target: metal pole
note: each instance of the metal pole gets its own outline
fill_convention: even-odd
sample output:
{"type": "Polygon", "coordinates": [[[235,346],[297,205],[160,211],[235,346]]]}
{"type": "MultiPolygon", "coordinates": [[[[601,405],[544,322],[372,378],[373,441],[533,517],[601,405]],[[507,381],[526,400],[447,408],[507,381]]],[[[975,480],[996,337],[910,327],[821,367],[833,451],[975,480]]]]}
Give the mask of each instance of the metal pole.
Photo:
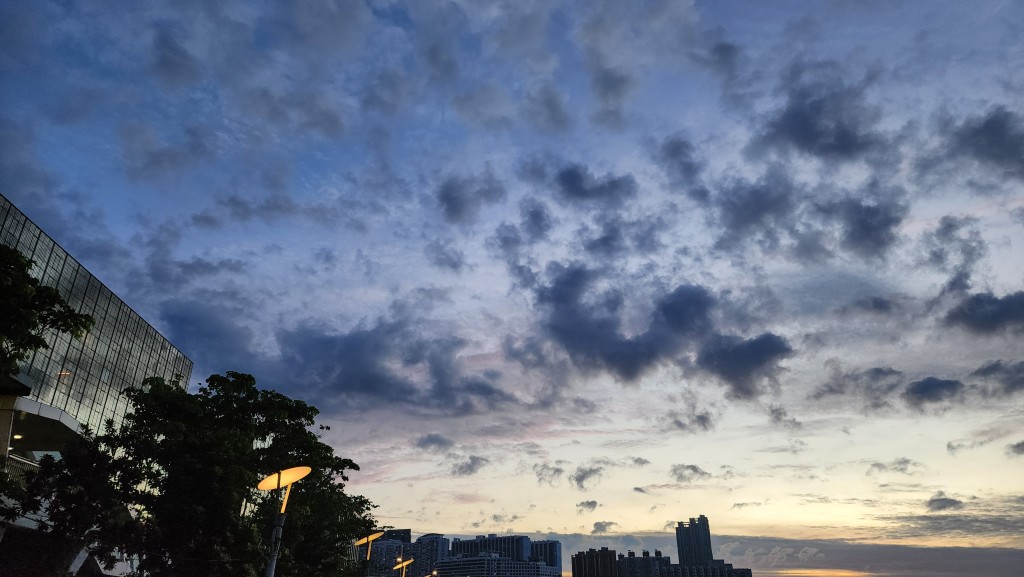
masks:
{"type": "Polygon", "coordinates": [[[280,547],[284,523],[286,517],[286,513],[278,513],[272,536],[271,553],[265,576],[266,577],[274,577],[278,555],[280,547]]]}

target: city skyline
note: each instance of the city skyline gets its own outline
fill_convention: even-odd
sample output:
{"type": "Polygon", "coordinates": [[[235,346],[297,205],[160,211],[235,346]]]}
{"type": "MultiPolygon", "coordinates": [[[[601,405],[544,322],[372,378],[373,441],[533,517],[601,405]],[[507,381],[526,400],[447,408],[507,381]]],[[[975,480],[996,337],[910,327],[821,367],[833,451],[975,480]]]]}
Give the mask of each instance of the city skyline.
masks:
{"type": "Polygon", "coordinates": [[[1024,13],[1007,1],[953,2],[414,2],[341,0],[295,4],[225,0],[107,8],[46,1],[0,5],[0,192],[194,363],[191,387],[211,373],[252,372],[259,384],[320,407],[325,440],[359,465],[346,487],[374,501],[380,524],[459,536],[512,533],[560,540],[566,552],[603,544],[621,550],[670,549],[674,523],[700,513],[715,521],[715,554],[757,573],[827,569],[892,577],[953,577],[970,558],[1000,577],[1024,556],[1024,262],[1024,85],[1024,13]]]}

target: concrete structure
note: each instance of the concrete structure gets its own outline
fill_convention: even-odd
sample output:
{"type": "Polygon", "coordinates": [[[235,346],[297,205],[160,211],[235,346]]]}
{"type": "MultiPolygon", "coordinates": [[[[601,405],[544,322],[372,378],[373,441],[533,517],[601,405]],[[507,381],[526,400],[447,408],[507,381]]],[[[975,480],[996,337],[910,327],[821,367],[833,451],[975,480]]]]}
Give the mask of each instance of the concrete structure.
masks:
{"type": "Polygon", "coordinates": [[[611,550],[603,546],[600,550],[590,549],[584,552],[580,552],[572,556],[571,561],[572,577],[619,577],[616,550],[611,550]]]}

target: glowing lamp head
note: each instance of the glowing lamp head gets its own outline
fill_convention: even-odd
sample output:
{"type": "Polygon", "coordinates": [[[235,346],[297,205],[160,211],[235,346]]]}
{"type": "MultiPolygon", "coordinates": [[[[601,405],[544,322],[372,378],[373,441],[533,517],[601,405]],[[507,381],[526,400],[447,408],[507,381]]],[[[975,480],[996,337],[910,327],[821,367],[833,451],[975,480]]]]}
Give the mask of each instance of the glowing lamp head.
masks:
{"type": "Polygon", "coordinates": [[[291,468],[271,474],[262,480],[256,487],[260,490],[268,491],[283,488],[307,476],[311,471],[311,467],[302,466],[291,468]]]}

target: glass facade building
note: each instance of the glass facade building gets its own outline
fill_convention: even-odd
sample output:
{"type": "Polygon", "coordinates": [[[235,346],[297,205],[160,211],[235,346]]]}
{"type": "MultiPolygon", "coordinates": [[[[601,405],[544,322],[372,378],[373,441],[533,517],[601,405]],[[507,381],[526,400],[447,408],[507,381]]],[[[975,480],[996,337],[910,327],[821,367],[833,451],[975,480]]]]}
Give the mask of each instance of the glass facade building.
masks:
{"type": "MultiPolygon", "coordinates": [[[[91,315],[95,322],[90,331],[80,340],[59,333],[46,336],[49,348],[36,351],[22,366],[16,380],[32,390],[22,397],[39,405],[38,414],[52,419],[55,414],[68,426],[68,417],[95,430],[100,430],[108,418],[119,424],[129,408],[121,390],[140,384],[144,378],[152,376],[163,377],[169,381],[178,379],[186,388],[193,366],[191,361],[29,219],[5,197],[0,194],[0,242],[14,248],[35,262],[30,273],[44,284],[57,288],[64,299],[79,312],[91,315]]],[[[34,403],[21,402],[22,412],[34,403]]]]}

